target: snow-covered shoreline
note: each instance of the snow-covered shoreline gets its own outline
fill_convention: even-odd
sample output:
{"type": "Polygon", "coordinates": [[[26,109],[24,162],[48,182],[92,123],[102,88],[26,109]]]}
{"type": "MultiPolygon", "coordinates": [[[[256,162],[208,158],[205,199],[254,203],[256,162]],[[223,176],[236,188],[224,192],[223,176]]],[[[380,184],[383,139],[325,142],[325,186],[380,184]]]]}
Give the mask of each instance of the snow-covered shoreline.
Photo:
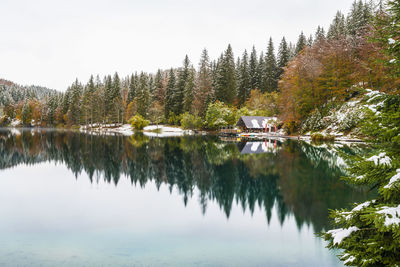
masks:
{"type": "MultiPolygon", "coordinates": [[[[81,126],[79,129],[80,132],[84,133],[100,135],[113,135],[118,134],[126,136],[130,136],[135,133],[135,129],[131,125],[127,124],[94,124],[90,125],[81,126]]],[[[151,137],[171,137],[188,135],[192,135],[195,133],[190,130],[184,130],[180,128],[161,125],[151,125],[145,127],[142,131],[144,135],[151,137]]]]}

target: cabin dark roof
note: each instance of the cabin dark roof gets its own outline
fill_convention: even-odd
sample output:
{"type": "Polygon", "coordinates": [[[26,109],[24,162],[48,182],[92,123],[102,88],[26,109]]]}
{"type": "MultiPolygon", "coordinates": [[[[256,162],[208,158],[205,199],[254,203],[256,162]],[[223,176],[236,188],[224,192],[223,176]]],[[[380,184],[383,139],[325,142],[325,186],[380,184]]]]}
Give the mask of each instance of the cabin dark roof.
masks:
{"type": "Polygon", "coordinates": [[[238,121],[236,125],[237,126],[244,126],[249,129],[264,129],[266,124],[270,121],[272,120],[276,121],[276,117],[272,117],[256,116],[241,116],[238,121]]]}

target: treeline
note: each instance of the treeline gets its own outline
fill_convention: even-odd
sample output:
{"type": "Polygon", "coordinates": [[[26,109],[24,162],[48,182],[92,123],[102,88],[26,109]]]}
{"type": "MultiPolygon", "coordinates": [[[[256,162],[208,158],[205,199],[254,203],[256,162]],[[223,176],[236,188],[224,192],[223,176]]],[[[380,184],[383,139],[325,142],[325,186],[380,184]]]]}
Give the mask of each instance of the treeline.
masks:
{"type": "Polygon", "coordinates": [[[399,61],[392,57],[395,51],[391,50],[392,40],[398,40],[398,31],[390,28],[390,21],[394,16],[383,3],[376,4],[359,0],[354,2],[348,15],[337,12],[327,32],[322,27],[318,27],[316,33],[307,37],[301,32],[296,44],[288,43],[285,38],[281,40],[276,54],[274,41],[270,38],[265,51],[257,52],[255,47],[236,58],[230,44],[217,60],[211,60],[205,48],[197,66],[193,65],[187,56],[183,59],[183,67],[167,70],[158,70],[156,74],[137,73],[121,78],[117,73],[103,77],[92,76],[85,85],[77,80],[62,94],[55,94],[42,101],[25,100],[17,105],[5,106],[6,115],[10,118],[17,117],[28,123],[31,118],[43,125],[75,125],[95,123],[120,123],[128,121],[132,116],[139,114],[153,123],[164,123],[180,125],[191,128],[214,128],[235,123],[233,119],[240,115],[279,115],[288,131],[296,131],[306,116],[317,109],[322,109],[331,103],[339,103],[359,93],[361,89],[366,87],[395,92],[399,81],[399,61]],[[390,39],[386,38],[393,34],[397,35],[390,39]]]}

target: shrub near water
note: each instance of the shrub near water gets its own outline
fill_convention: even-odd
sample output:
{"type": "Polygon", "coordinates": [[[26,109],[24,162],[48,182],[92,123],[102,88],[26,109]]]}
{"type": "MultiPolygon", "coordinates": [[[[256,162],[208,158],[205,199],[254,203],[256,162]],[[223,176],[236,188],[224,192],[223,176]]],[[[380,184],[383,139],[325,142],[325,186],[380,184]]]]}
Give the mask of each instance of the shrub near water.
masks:
{"type": "Polygon", "coordinates": [[[315,142],[334,141],[335,137],[331,135],[325,135],[318,133],[315,134],[312,134],[311,137],[312,141],[315,142]]]}
{"type": "Polygon", "coordinates": [[[130,120],[128,121],[131,125],[131,126],[137,130],[143,130],[143,128],[150,124],[150,121],[145,119],[140,115],[139,114],[130,118],[130,120]]]}

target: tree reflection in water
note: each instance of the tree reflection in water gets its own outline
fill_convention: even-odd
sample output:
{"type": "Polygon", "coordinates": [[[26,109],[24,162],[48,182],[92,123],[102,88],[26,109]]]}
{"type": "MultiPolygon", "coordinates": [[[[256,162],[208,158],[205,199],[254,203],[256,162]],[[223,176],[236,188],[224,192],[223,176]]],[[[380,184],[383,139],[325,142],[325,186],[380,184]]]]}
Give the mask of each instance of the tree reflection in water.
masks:
{"type": "Polygon", "coordinates": [[[86,172],[92,183],[103,179],[108,182],[117,185],[121,177],[126,177],[134,184],[138,184],[142,187],[149,182],[154,182],[158,188],[165,183],[170,189],[176,188],[186,205],[197,187],[200,194],[199,200],[204,215],[207,210],[207,202],[216,201],[228,218],[234,201],[242,206],[243,211],[249,210],[252,214],[257,206],[263,209],[269,222],[271,218],[273,206],[277,207],[281,225],[288,216],[294,216],[299,229],[305,224],[313,226],[316,232],[329,228],[328,210],[347,206],[353,202],[361,201],[368,197],[365,192],[352,188],[338,178],[343,175],[344,161],[338,156],[338,152],[352,153],[352,148],[347,146],[315,147],[306,143],[287,140],[282,142],[272,140],[255,143],[230,143],[221,141],[215,136],[196,136],[173,138],[150,138],[140,134],[129,137],[117,136],[100,136],[53,130],[24,130],[17,134],[4,129],[0,134],[0,170],[21,164],[33,164],[45,161],[52,161],[66,165],[78,178],[82,172],[86,172]]]}

